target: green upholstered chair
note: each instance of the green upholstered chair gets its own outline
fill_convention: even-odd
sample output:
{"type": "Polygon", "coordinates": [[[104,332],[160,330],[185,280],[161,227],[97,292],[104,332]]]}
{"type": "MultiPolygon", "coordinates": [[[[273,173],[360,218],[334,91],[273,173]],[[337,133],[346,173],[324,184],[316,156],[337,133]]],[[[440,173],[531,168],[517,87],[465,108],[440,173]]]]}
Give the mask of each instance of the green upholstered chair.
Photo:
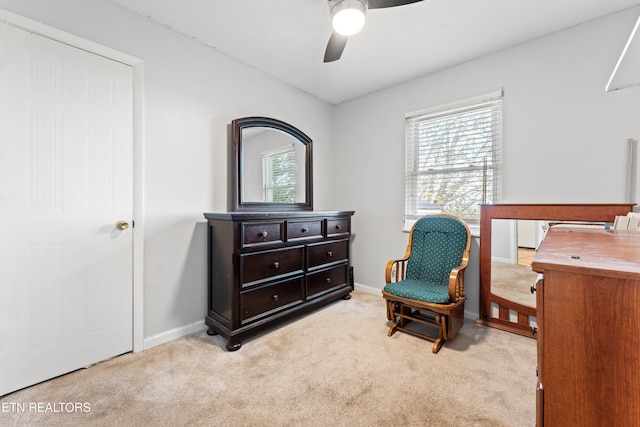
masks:
{"type": "Polygon", "coordinates": [[[437,353],[445,341],[454,338],[464,323],[464,303],[466,299],[464,291],[464,271],[468,264],[471,239],[471,234],[466,223],[454,215],[440,214],[422,217],[414,225],[411,230],[405,257],[387,262],[385,277],[387,283],[382,292],[386,301],[387,317],[393,323],[388,332],[389,336],[399,330],[433,341],[433,353],[437,353]]]}

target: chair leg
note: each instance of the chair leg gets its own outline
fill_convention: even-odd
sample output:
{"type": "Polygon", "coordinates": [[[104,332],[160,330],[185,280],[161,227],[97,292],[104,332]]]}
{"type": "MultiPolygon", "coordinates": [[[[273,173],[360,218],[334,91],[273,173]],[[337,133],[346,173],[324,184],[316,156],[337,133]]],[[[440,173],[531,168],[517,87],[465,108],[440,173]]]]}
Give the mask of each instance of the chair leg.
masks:
{"type": "Polygon", "coordinates": [[[455,338],[460,330],[464,325],[464,306],[465,305],[461,304],[451,312],[447,318],[447,323],[446,327],[447,335],[447,339],[450,340],[455,338]]]}
{"type": "Polygon", "coordinates": [[[444,343],[445,340],[442,338],[437,338],[434,342],[432,349],[432,353],[435,354],[439,351],[444,343]]]}
{"type": "Polygon", "coordinates": [[[394,322],[391,327],[390,327],[388,331],[388,335],[389,337],[393,335],[397,330],[398,324],[394,322]]]}
{"type": "Polygon", "coordinates": [[[440,350],[444,343],[447,339],[447,315],[437,314],[435,317],[435,322],[438,327],[438,338],[434,342],[433,346],[432,351],[435,355],[440,350]]]}
{"type": "Polygon", "coordinates": [[[388,337],[392,336],[396,331],[402,331],[428,340],[433,341],[432,353],[438,353],[446,341],[455,336],[455,331],[449,332],[449,324],[452,320],[449,315],[440,313],[430,312],[431,318],[427,320],[417,308],[415,313],[411,307],[398,302],[387,301],[387,317],[393,322],[388,331],[388,337]],[[432,328],[433,333],[437,331],[437,336],[425,335],[414,330],[407,329],[406,326],[413,321],[418,322],[432,328]]]}
{"type": "Polygon", "coordinates": [[[411,308],[397,302],[387,301],[387,318],[393,322],[388,331],[388,336],[391,336],[400,329],[405,328],[406,325],[412,321],[401,315],[406,314],[411,312],[411,308]]]}
{"type": "MultiPolygon", "coordinates": [[[[392,324],[388,331],[388,337],[392,336],[397,330],[398,326],[404,326],[402,317],[396,316],[396,311],[399,307],[398,303],[391,301],[387,301],[387,318],[392,321],[392,324]]],[[[401,311],[403,308],[398,309],[401,311]]]]}
{"type": "Polygon", "coordinates": [[[447,325],[447,316],[445,315],[440,314],[436,315],[436,323],[440,329],[439,335],[445,340],[448,340],[447,325]]]}
{"type": "Polygon", "coordinates": [[[393,305],[394,303],[392,301],[386,300],[386,308],[387,320],[390,320],[395,322],[395,317],[393,313],[393,305]]]}

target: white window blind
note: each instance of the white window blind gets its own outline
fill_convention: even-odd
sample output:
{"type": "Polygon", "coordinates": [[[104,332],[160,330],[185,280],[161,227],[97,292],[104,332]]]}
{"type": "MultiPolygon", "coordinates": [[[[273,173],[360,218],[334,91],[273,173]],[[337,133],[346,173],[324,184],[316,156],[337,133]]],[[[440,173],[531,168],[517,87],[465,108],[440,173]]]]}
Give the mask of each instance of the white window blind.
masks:
{"type": "Polygon", "coordinates": [[[479,223],[480,204],[499,202],[501,195],[502,100],[502,91],[424,112],[409,114],[406,118],[405,228],[410,228],[417,218],[426,214],[442,211],[459,216],[472,225],[479,223]]]}
{"type": "Polygon", "coordinates": [[[263,170],[263,183],[264,201],[269,202],[278,202],[291,203],[295,202],[296,190],[296,176],[295,153],[293,147],[289,146],[284,148],[273,150],[263,154],[262,158],[263,170]]]}

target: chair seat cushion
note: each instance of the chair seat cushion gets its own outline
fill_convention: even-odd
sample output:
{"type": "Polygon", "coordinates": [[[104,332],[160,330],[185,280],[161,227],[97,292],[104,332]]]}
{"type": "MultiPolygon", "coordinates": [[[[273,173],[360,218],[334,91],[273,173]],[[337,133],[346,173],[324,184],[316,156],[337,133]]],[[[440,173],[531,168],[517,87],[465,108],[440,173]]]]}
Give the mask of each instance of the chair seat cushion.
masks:
{"type": "Polygon", "coordinates": [[[389,283],[384,287],[384,291],[392,295],[404,298],[416,300],[424,302],[437,303],[445,304],[450,302],[450,297],[448,291],[448,284],[412,279],[405,279],[395,283],[389,283]]]}

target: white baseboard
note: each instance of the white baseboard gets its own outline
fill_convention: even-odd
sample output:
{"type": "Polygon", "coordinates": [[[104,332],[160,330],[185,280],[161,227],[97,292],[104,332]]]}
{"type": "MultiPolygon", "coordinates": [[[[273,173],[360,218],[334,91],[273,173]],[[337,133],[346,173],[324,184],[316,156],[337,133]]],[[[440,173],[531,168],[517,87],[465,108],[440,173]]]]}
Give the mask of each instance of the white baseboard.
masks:
{"type": "Polygon", "coordinates": [[[149,349],[158,345],[163,344],[178,338],[206,329],[206,326],[203,320],[181,327],[172,329],[144,339],[143,350],[149,349]]]}
{"type": "Polygon", "coordinates": [[[381,295],[381,289],[376,288],[357,283],[354,283],[354,288],[357,290],[365,292],[376,295],[381,295]]]}
{"type": "Polygon", "coordinates": [[[465,320],[466,319],[474,321],[478,319],[479,318],[479,314],[480,313],[476,312],[465,310],[464,313],[465,320]]]}

